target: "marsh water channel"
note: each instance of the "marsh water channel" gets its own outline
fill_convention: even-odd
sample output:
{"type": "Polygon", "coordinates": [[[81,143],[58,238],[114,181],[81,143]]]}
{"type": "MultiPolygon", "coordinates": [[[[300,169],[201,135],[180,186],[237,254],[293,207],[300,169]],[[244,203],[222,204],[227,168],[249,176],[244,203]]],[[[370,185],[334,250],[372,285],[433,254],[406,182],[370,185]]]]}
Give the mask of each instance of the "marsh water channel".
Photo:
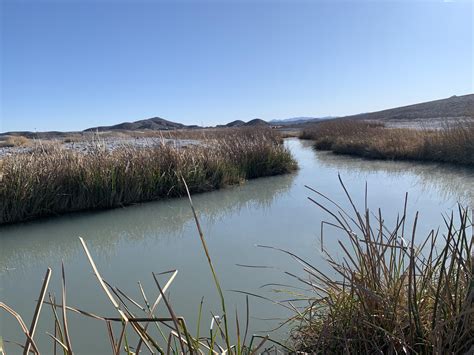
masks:
{"type": "MultiPolygon", "coordinates": [[[[288,250],[306,259],[318,268],[329,271],[320,250],[320,222],[329,219],[328,215],[307,199],[308,195],[323,201],[303,185],[309,185],[344,205],[348,204],[338,180],[339,172],[356,203],[363,208],[365,185],[367,181],[369,208],[380,208],[388,223],[393,223],[403,208],[405,192],[408,192],[408,213],[411,220],[416,210],[420,212],[418,226],[419,236],[425,236],[431,228],[442,226],[442,215],[457,209],[457,203],[472,206],[474,193],[474,169],[435,164],[365,160],[323,152],[315,152],[308,141],[288,139],[286,143],[298,161],[300,169],[293,174],[253,180],[244,184],[194,196],[194,202],[233,319],[237,307],[243,325],[245,317],[245,295],[230,290],[246,291],[281,300],[295,297],[275,290],[283,286],[261,286],[271,283],[305,286],[283,272],[287,271],[304,276],[301,265],[286,254],[256,246],[267,245],[288,250]]],[[[190,328],[195,329],[200,301],[204,297],[202,329],[208,329],[212,313],[221,314],[218,298],[193,219],[188,199],[182,198],[146,203],[115,210],[73,214],[16,225],[0,227],[0,300],[19,312],[28,325],[31,321],[44,274],[48,267],[54,269],[50,289],[60,300],[61,290],[61,260],[66,270],[68,304],[100,315],[117,316],[114,309],[98,285],[81,247],[78,237],[84,238],[104,278],[137,300],[142,300],[136,281],[141,281],[150,300],[159,295],[151,273],[177,269],[179,273],[170,288],[169,296],[176,313],[185,317],[190,328]]],[[[79,354],[102,354],[111,352],[106,328],[102,322],[69,312],[69,330],[73,349],[79,354]]],[[[250,332],[266,332],[279,324],[279,319],[290,316],[287,310],[270,302],[250,297],[250,332]]],[[[50,307],[44,307],[35,339],[43,353],[52,353],[52,341],[44,332],[54,333],[50,307]]],[[[3,312],[0,316],[0,335],[5,339],[24,343],[24,336],[11,316],[3,312]]],[[[337,240],[344,240],[344,236],[334,230],[326,230],[325,243],[337,253],[337,240]]],[[[284,327],[271,334],[274,338],[285,339],[288,329],[284,327]]],[[[20,348],[7,342],[8,353],[22,353],[20,348]]],[[[157,315],[167,316],[166,308],[161,304],[157,315]]]]}

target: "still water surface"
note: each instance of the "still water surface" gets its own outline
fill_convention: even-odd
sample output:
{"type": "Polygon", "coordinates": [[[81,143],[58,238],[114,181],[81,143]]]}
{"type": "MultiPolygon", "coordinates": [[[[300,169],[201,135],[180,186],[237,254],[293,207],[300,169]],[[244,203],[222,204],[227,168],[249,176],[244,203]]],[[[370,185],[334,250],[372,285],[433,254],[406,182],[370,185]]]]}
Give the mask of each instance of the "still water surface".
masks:
{"type": "MultiPolygon", "coordinates": [[[[422,235],[441,224],[441,215],[456,208],[457,202],[472,206],[474,193],[474,170],[443,165],[400,162],[371,161],[313,151],[309,142],[291,139],[286,142],[298,161],[300,170],[293,174],[250,181],[243,185],[194,196],[194,200],[215,266],[227,298],[227,306],[233,314],[236,308],[241,312],[241,324],[244,317],[245,296],[229,291],[234,289],[247,291],[279,299],[289,298],[271,291],[271,287],[259,288],[266,283],[298,283],[282,272],[289,271],[301,274],[300,266],[290,257],[272,250],[259,248],[257,244],[269,245],[289,250],[308,260],[321,269],[328,270],[319,251],[320,222],[329,217],[308,200],[308,196],[317,197],[303,186],[308,185],[347,205],[337,177],[339,172],[357,204],[363,207],[365,182],[368,183],[369,207],[380,208],[389,222],[402,210],[405,192],[409,194],[408,212],[420,211],[419,230],[422,235]],[[264,268],[241,267],[236,264],[268,266],[264,268]]],[[[82,236],[86,241],[104,278],[136,299],[141,299],[136,281],[142,281],[149,298],[154,299],[158,294],[150,273],[178,269],[179,273],[170,290],[170,298],[177,314],[185,316],[190,327],[194,329],[200,300],[204,297],[203,327],[208,328],[211,313],[220,314],[216,294],[187,199],[173,199],[113,210],[71,215],[12,226],[0,227],[0,300],[17,310],[28,325],[33,314],[36,299],[47,267],[54,269],[50,288],[60,298],[60,261],[64,261],[67,278],[68,304],[103,315],[115,316],[114,310],[100,289],[84,256],[78,237],[82,236]]],[[[96,354],[111,353],[104,323],[69,314],[73,350],[81,354],[96,354]]],[[[251,299],[251,332],[270,329],[279,323],[275,318],[288,316],[285,310],[269,302],[251,299]]],[[[36,338],[43,353],[52,353],[51,341],[44,334],[53,331],[49,308],[44,308],[36,338]]],[[[0,313],[0,333],[4,339],[25,342],[18,327],[8,315],[0,313]]],[[[334,247],[340,236],[333,231],[325,236],[329,247],[334,247]]],[[[280,329],[274,336],[284,338],[286,329],[280,329]]],[[[7,344],[10,353],[20,352],[13,345],[7,344]]],[[[165,308],[161,308],[157,315],[166,316],[165,308]]]]}

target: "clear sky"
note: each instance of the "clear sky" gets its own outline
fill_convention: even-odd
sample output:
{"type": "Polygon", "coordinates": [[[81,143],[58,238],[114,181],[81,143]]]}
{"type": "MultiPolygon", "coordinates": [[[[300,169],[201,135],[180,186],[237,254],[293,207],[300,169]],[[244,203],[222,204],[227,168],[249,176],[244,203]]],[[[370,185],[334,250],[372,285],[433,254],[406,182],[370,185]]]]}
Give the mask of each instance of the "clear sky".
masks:
{"type": "Polygon", "coordinates": [[[238,119],[247,120],[258,117],[266,120],[299,116],[343,115],[371,111],[473,92],[473,5],[471,1],[310,1],[137,1],[89,0],[25,1],[1,0],[1,131],[22,130],[76,130],[157,116],[187,124],[213,125],[238,119]]]}

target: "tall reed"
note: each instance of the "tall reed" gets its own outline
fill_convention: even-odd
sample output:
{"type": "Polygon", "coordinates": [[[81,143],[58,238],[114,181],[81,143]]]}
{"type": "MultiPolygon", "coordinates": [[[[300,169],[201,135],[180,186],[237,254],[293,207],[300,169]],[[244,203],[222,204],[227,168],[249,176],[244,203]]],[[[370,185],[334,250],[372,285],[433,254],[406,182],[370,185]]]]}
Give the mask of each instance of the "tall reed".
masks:
{"type": "Polygon", "coordinates": [[[191,194],[220,188],[226,185],[237,184],[247,179],[286,173],[296,169],[296,162],[277,136],[269,130],[247,131],[236,130],[219,137],[202,140],[197,144],[181,146],[159,142],[145,148],[124,145],[112,150],[98,144],[84,153],[57,146],[39,146],[32,152],[9,156],[0,161],[0,224],[17,222],[37,217],[82,210],[112,208],[138,202],[186,195],[182,178],[187,180],[191,194]]]}

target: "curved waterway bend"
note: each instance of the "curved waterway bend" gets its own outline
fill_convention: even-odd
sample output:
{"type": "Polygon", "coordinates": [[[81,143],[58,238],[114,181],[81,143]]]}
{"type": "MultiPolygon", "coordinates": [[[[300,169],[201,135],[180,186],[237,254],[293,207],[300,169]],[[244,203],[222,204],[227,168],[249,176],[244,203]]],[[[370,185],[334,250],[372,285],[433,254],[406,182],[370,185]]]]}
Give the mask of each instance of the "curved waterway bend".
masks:
{"type": "MultiPolygon", "coordinates": [[[[371,161],[313,151],[310,142],[290,138],[286,143],[298,161],[300,169],[293,174],[249,181],[243,185],[194,196],[194,201],[218,275],[227,298],[227,306],[234,315],[236,306],[241,312],[240,324],[244,323],[245,296],[229,291],[233,289],[252,292],[278,299],[286,299],[290,296],[270,291],[272,287],[259,288],[266,283],[299,284],[282,272],[289,271],[301,274],[301,268],[295,260],[274,250],[258,248],[257,244],[273,246],[289,250],[308,260],[318,268],[328,270],[319,251],[320,222],[329,217],[308,200],[307,196],[318,197],[303,186],[307,184],[346,206],[347,202],[338,181],[339,172],[358,206],[363,207],[365,182],[368,186],[369,206],[382,209],[387,221],[394,221],[403,206],[405,191],[409,194],[408,212],[410,216],[420,210],[419,229],[421,235],[442,224],[441,214],[456,208],[458,202],[472,206],[474,190],[474,170],[444,165],[403,162],[371,161]],[[236,264],[262,266],[258,268],[241,267],[236,264]]],[[[115,316],[115,311],[100,289],[81,248],[78,237],[85,239],[103,277],[137,300],[142,300],[136,283],[141,280],[150,300],[158,295],[151,273],[177,269],[179,273],[170,290],[170,298],[176,313],[185,317],[190,327],[195,328],[200,300],[204,297],[203,329],[207,329],[212,313],[219,314],[220,309],[212,279],[200,242],[187,198],[141,204],[121,209],[70,215],[18,225],[0,227],[0,300],[18,311],[29,325],[46,268],[52,266],[53,276],[50,288],[60,298],[60,272],[63,259],[67,277],[68,304],[102,315],[115,316]]],[[[106,329],[102,322],[70,314],[69,318],[73,350],[83,354],[101,354],[110,352],[106,329]]],[[[250,298],[251,315],[250,331],[267,330],[278,324],[275,318],[288,316],[285,310],[271,303],[250,298]]],[[[50,309],[44,307],[36,337],[44,354],[52,351],[51,341],[44,335],[46,331],[53,332],[50,309]]],[[[0,333],[3,338],[23,343],[24,339],[12,318],[5,313],[0,313],[0,333]]],[[[327,245],[333,248],[342,237],[330,229],[325,236],[327,245]]],[[[280,329],[274,336],[284,338],[286,329],[280,329]]],[[[164,316],[167,312],[161,307],[158,314],[164,316]]],[[[15,345],[8,344],[12,354],[15,345]]]]}

